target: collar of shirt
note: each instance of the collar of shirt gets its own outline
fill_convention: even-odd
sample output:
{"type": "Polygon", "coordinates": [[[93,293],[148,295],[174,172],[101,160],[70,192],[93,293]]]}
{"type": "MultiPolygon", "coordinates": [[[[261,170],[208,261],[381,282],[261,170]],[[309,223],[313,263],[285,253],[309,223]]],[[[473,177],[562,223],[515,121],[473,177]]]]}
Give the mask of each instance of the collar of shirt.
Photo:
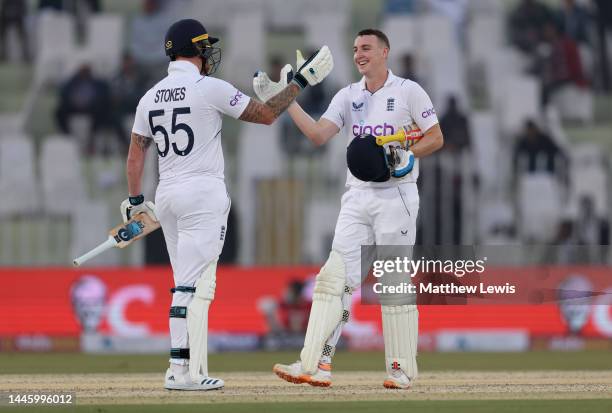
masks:
{"type": "Polygon", "coordinates": [[[173,61],[169,63],[168,70],[168,75],[183,73],[191,74],[195,75],[200,76],[200,73],[197,67],[193,63],[186,61],[173,61]]]}
{"type": "MultiPolygon", "coordinates": [[[[396,77],[389,68],[388,70],[388,75],[383,87],[389,86],[395,79],[396,77]]],[[[366,81],[365,76],[360,80],[359,85],[361,90],[363,91],[367,91],[366,85],[366,81]]]]}

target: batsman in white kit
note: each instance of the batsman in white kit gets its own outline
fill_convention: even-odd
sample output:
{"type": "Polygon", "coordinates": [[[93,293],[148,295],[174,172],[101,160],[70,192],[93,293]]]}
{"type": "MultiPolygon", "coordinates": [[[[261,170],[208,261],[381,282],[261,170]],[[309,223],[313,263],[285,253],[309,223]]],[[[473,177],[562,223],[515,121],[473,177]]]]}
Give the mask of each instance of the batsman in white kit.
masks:
{"type": "Polygon", "coordinates": [[[170,364],[165,377],[165,388],[177,390],[211,390],[223,387],[223,380],[208,376],[207,353],[208,311],[215,294],[216,265],[223,246],[230,203],[224,180],[224,162],[221,145],[222,115],[226,115],[248,122],[271,124],[291,103],[304,87],[317,84],[327,76],[334,66],[330,50],[325,46],[311,56],[291,82],[263,103],[249,97],[227,82],[211,77],[220,62],[220,49],[214,45],[219,39],[210,36],[200,22],[188,18],[175,23],[168,29],[163,47],[170,59],[167,76],[150,89],[141,99],[137,108],[127,162],[127,174],[129,197],[120,205],[124,222],[137,213],[145,212],[161,224],[168,250],[174,277],[173,297],[169,315],[171,343],[170,364]],[[146,149],[154,142],[158,148],[159,182],[155,197],[156,204],[145,200],[142,194],[141,185],[146,149]]]}
{"type": "MultiPolygon", "coordinates": [[[[354,62],[363,79],[340,90],[333,98],[327,110],[318,121],[313,120],[296,102],[289,107],[288,112],[302,133],[317,145],[323,144],[344,129],[348,138],[347,159],[347,189],[342,198],[331,253],[316,278],[310,315],[300,360],[290,365],[276,364],[272,370],[285,381],[324,387],[331,386],[331,361],[344,324],[348,321],[352,293],[361,283],[361,245],[385,245],[410,246],[415,244],[419,197],[416,183],[419,172],[418,159],[431,154],[443,146],[443,137],[431,100],[421,86],[413,81],[396,76],[386,67],[390,46],[387,36],[377,29],[366,29],[358,33],[353,46],[354,62]],[[375,136],[406,136],[419,129],[423,132],[417,142],[410,146],[406,144],[386,147],[375,136]]],[[[386,388],[408,389],[417,376],[418,311],[413,297],[393,294],[382,294],[378,297],[381,304],[387,378],[383,384],[386,388]]],[[[284,78],[279,82],[271,82],[266,73],[258,73],[254,79],[254,90],[263,100],[284,87],[284,78]]],[[[304,60],[298,50],[298,68],[304,60]]]]}

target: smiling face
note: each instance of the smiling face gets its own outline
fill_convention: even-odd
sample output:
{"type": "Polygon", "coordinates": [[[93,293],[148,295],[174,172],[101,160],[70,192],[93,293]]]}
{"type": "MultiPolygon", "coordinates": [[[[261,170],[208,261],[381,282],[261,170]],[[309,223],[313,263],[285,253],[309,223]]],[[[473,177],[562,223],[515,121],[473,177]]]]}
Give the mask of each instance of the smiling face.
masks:
{"type": "Polygon", "coordinates": [[[366,76],[382,68],[386,68],[386,62],[389,51],[384,42],[374,35],[361,35],[356,37],[353,48],[354,56],[354,62],[360,74],[366,76]]]}

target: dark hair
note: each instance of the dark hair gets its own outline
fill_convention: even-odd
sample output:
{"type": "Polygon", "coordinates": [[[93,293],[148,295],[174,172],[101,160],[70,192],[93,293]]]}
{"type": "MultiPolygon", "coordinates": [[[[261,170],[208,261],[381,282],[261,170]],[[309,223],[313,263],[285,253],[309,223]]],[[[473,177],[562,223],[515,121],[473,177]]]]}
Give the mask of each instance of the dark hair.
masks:
{"type": "Polygon", "coordinates": [[[385,33],[377,29],[373,29],[369,28],[368,29],[360,30],[362,31],[358,32],[357,36],[362,36],[371,35],[376,36],[379,40],[383,42],[388,49],[390,49],[390,43],[388,38],[385,33]]]}

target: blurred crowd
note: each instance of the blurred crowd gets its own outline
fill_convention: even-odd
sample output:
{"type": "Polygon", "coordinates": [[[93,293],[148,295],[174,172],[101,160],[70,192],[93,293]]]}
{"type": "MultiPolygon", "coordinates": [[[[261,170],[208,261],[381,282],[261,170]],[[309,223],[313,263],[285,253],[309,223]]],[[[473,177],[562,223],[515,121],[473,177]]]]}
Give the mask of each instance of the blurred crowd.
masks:
{"type": "MultiPolygon", "coordinates": [[[[525,75],[537,80],[539,87],[539,108],[508,141],[513,143],[506,145],[513,183],[507,190],[516,203],[520,205],[521,181],[526,176],[549,176],[562,194],[572,191],[572,148],[558,139],[549,126],[541,121],[541,116],[566,89],[573,88],[592,94],[610,94],[612,83],[608,40],[612,31],[612,2],[607,0],[561,0],[557,1],[517,0],[505,12],[505,43],[520,55],[525,75]]],[[[81,58],[73,71],[58,82],[54,112],[55,132],[74,136],[74,118],[86,119],[86,140],[81,152],[87,157],[100,154],[123,155],[127,149],[132,118],[139,99],[150,86],[164,75],[168,62],[162,47],[165,31],[174,18],[173,10],[186,0],[141,0],[138,12],[125,19],[125,33],[118,68],[112,73],[100,74],[93,59],[81,58]],[[99,142],[99,135],[115,142],[99,142]]],[[[505,242],[522,241],[586,244],[609,244],[608,211],[599,207],[600,202],[588,194],[579,195],[574,213],[561,215],[555,222],[555,227],[546,237],[520,230],[525,221],[518,212],[508,219],[499,218],[492,224],[489,238],[476,236],[466,237],[466,213],[478,208],[466,201],[466,196],[478,200],[478,191],[485,191],[484,176],[451,165],[464,165],[466,159],[476,157],[472,119],[473,102],[461,95],[449,94],[440,101],[435,101],[445,139],[443,160],[431,161],[433,167],[420,178],[421,189],[433,188],[426,212],[434,222],[431,236],[424,239],[422,225],[418,242],[461,244],[465,242],[496,240],[505,242]]],[[[74,19],[77,42],[86,42],[88,18],[105,12],[102,0],[41,0],[34,2],[15,0],[0,0],[0,60],[5,63],[10,57],[10,31],[18,43],[13,45],[22,61],[29,65],[36,61],[38,50],[28,29],[27,18],[48,12],[69,14],[74,19]]],[[[390,16],[415,15],[424,11],[448,18],[451,22],[460,54],[469,48],[466,28],[471,24],[469,9],[475,1],[486,7],[495,2],[473,0],[388,0],[383,2],[380,21],[390,16]]],[[[280,151],[287,158],[323,159],[329,148],[311,146],[286,116],[281,125],[280,151]]],[[[298,98],[304,109],[316,119],[324,112],[331,98],[342,85],[331,77],[317,87],[309,89],[298,98]]],[[[409,52],[399,52],[396,74],[417,81],[429,90],[431,80],[418,54],[409,52]]],[[[273,80],[277,80],[284,61],[283,56],[270,51],[267,56],[267,70],[273,80]]],[[[232,244],[232,261],[236,259],[239,246],[232,244]]],[[[563,194],[558,202],[560,208],[568,197],[563,194]]],[[[231,61],[224,60],[223,65],[232,65],[231,61]]]]}

